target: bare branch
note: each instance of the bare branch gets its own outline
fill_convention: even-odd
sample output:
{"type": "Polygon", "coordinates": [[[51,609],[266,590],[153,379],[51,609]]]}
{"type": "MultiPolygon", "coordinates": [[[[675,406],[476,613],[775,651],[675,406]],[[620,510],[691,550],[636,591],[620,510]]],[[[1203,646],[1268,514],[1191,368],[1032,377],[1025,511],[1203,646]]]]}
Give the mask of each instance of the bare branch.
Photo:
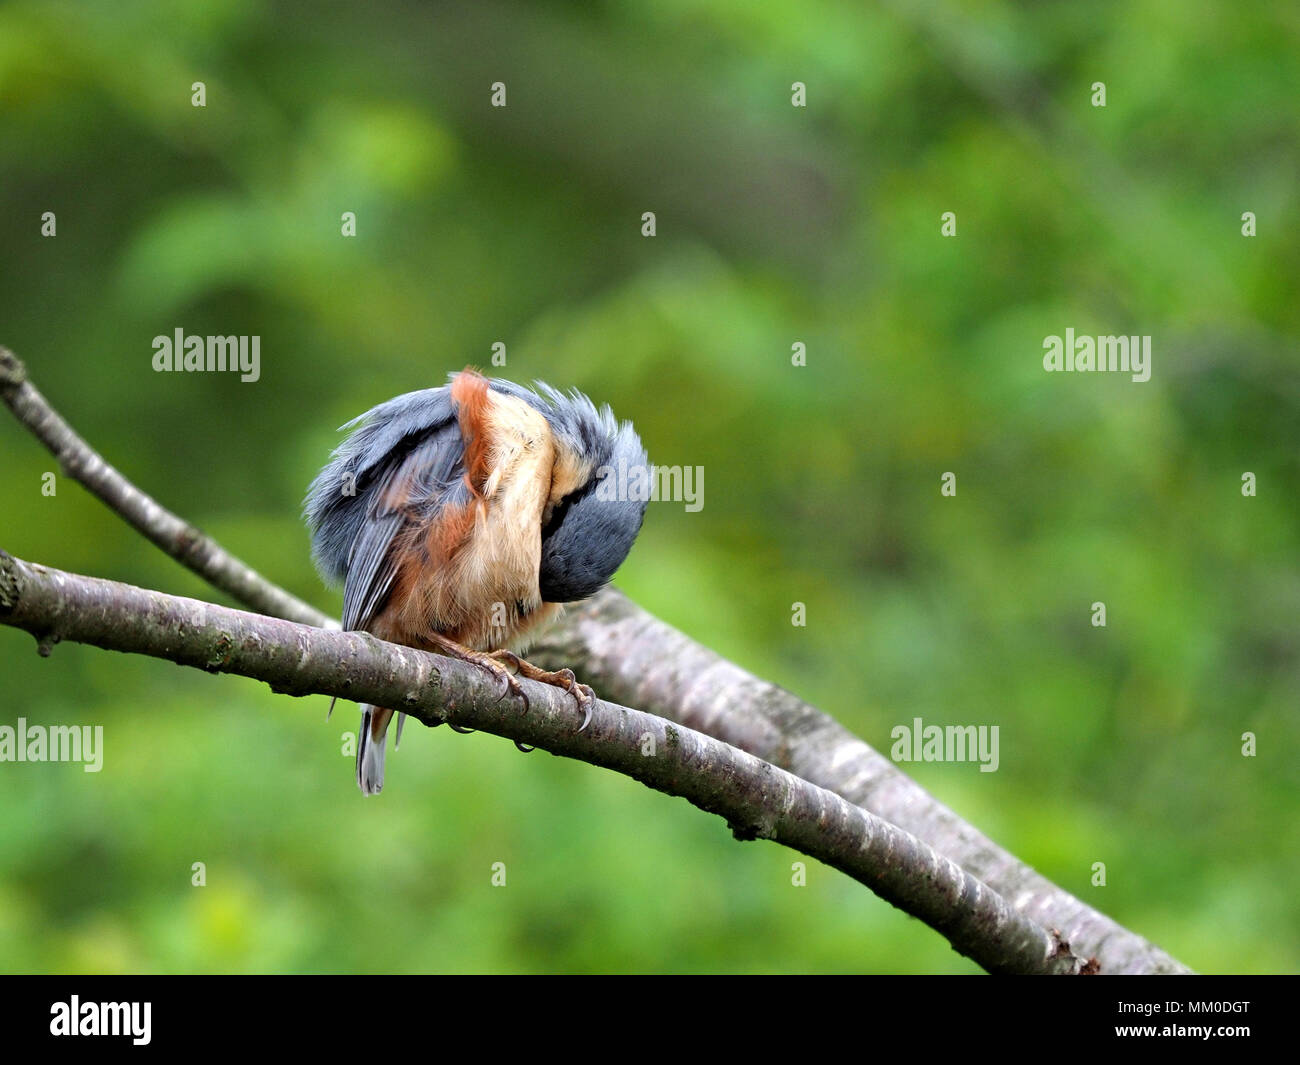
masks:
{"type": "Polygon", "coordinates": [[[322,627],[338,627],[329,617],[261,576],[195,527],[177,517],[131,483],[94,451],[58,414],[27,379],[25,365],[6,348],[0,346],[0,396],[18,419],[56,456],[64,473],[82,484],[162,550],[219,589],[260,612],[322,627]]]}
{"type": "Polygon", "coordinates": [[[956,949],[993,973],[1073,974],[1090,970],[1061,940],[1015,910],[1001,896],[914,837],[837,796],[711,737],[618,704],[597,702],[588,729],[578,732],[579,714],[570,696],[554,687],[521,680],[531,704],[526,714],[512,698],[503,700],[495,682],[472,665],[377,640],[367,634],[334,632],[27,563],[0,552],[0,622],[32,632],[45,654],[60,640],[72,640],[112,650],[146,654],[213,672],[232,673],[264,681],[276,691],[293,695],[323,693],[402,710],[430,726],[445,723],[482,730],[619,772],[725,818],[739,839],[772,839],[839,869],[943,934],[956,949]]]}
{"type": "Polygon", "coordinates": [[[572,610],[529,654],[538,663],[580,665],[584,679],[605,695],[637,706],[732,744],[828,790],[919,837],[1015,903],[1017,909],[1044,927],[1057,929],[1079,954],[1097,958],[1105,973],[1186,973],[1192,971],[1151,943],[1064,891],[989,839],[922,788],[889,760],[828,716],[781,687],[759,679],[661,621],[612,588],[572,610]]]}

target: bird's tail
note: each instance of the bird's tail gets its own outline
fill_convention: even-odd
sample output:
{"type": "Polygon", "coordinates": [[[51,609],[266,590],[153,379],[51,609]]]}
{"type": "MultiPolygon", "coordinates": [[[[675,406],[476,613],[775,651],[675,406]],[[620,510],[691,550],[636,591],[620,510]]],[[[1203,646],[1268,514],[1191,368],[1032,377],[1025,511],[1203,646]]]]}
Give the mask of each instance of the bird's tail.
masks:
{"type": "Polygon", "coordinates": [[[387,728],[392,717],[393,711],[368,704],[361,704],[361,723],[358,735],[356,766],[357,783],[363,794],[370,795],[378,794],[383,788],[387,728]]]}

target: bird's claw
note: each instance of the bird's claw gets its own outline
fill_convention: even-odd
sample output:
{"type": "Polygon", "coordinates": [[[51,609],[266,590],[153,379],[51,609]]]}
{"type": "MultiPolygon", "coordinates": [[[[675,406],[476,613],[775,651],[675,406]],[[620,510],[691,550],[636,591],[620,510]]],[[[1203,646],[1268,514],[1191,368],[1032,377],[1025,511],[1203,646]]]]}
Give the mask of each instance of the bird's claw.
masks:
{"type": "MultiPolygon", "coordinates": [[[[578,731],[583,731],[590,723],[592,716],[592,708],[595,702],[595,694],[589,686],[578,681],[573,671],[567,667],[554,671],[546,671],[530,663],[508,650],[499,650],[489,653],[492,659],[507,663],[520,675],[526,678],[562,688],[572,696],[584,716],[578,731]]],[[[520,690],[519,694],[524,697],[525,711],[528,707],[527,697],[520,690]]]]}
{"type": "MultiPolygon", "coordinates": [[[[522,660],[512,652],[505,650],[499,650],[490,653],[489,657],[498,661],[504,661],[517,670],[523,665],[522,660]]],[[[524,713],[528,711],[530,704],[528,698],[517,681],[507,673],[510,687],[523,701],[524,713]]],[[[521,753],[530,753],[535,750],[534,746],[515,740],[514,744],[521,753]]]]}
{"type": "Polygon", "coordinates": [[[594,691],[588,686],[579,682],[572,693],[584,715],[584,719],[577,732],[583,731],[590,724],[596,699],[594,691]]]}
{"type": "Polygon", "coordinates": [[[513,659],[512,664],[518,663],[520,659],[508,652],[494,652],[490,653],[474,652],[470,660],[501,679],[503,685],[497,699],[505,698],[509,694],[520,699],[523,705],[523,712],[527,712],[530,706],[528,697],[516,679],[507,668],[496,660],[507,656],[506,661],[513,659]]]}
{"type": "Polygon", "coordinates": [[[527,713],[530,707],[530,702],[527,695],[514,677],[507,673],[507,690],[516,696],[522,701],[523,707],[523,712],[527,713]]]}
{"type": "Polygon", "coordinates": [[[590,724],[595,700],[594,691],[586,684],[579,682],[571,669],[564,668],[555,672],[558,681],[574,699],[579,709],[584,715],[583,721],[577,732],[582,732],[590,724]]]}

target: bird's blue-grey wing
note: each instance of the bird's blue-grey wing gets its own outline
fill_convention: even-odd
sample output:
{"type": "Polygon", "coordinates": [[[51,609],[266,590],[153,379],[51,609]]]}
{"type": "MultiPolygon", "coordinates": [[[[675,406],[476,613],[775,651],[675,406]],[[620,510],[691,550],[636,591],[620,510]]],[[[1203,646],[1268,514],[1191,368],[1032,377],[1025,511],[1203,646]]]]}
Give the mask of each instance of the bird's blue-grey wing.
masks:
{"type": "Polygon", "coordinates": [[[365,629],[385,603],[397,569],[391,547],[407,523],[431,519],[443,505],[466,502],[468,490],[464,483],[464,445],[448,387],[406,394],[380,405],[344,427],[355,427],[311,486],[305,508],[313,539],[313,555],[324,576],[344,580],[343,629],[365,629]]]}
{"type": "Polygon", "coordinates": [[[409,519],[405,509],[377,509],[363,525],[352,547],[345,580],[342,625],[345,631],[364,630],[383,607],[397,572],[397,565],[390,552],[394,538],[409,519]]]}

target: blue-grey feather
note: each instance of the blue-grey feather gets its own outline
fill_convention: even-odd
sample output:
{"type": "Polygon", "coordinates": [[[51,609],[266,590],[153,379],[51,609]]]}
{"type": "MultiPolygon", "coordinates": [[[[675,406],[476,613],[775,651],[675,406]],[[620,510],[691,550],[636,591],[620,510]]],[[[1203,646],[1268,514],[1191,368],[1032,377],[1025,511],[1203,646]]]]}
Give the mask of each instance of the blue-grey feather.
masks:
{"type": "Polygon", "coordinates": [[[429,518],[444,505],[466,503],[469,492],[463,482],[463,445],[448,387],[405,394],[381,404],[341,427],[352,430],[310,487],[305,504],[305,514],[312,533],[314,560],[325,578],[344,582],[344,629],[364,628],[381,608],[396,571],[388,552],[392,542],[413,511],[429,518]],[[396,510],[384,506],[385,489],[399,477],[407,483],[406,507],[396,510]]]}

